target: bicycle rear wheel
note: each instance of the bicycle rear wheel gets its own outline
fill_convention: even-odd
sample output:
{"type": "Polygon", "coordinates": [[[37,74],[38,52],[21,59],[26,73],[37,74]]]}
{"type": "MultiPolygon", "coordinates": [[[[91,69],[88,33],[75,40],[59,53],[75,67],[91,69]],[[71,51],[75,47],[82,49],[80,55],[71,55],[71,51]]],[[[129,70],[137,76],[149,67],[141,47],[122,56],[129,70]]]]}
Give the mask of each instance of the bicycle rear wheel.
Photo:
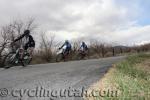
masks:
{"type": "Polygon", "coordinates": [[[21,61],[22,66],[24,66],[24,67],[30,64],[32,60],[32,56],[31,58],[30,55],[25,55],[21,61]]]}
{"type": "Polygon", "coordinates": [[[60,55],[59,53],[56,57],[56,62],[59,62],[63,60],[63,56],[61,52],[60,55]]]}

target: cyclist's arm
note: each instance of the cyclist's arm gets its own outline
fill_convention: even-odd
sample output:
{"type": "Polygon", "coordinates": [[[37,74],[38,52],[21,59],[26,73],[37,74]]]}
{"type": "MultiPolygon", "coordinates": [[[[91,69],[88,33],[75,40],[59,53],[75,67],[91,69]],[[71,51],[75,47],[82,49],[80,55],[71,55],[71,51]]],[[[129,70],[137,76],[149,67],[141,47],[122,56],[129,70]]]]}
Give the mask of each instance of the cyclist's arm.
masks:
{"type": "Polygon", "coordinates": [[[64,44],[58,49],[62,49],[65,45],[65,42],[64,44]]]}
{"type": "Polygon", "coordinates": [[[25,35],[24,33],[23,35],[22,35],[13,41],[16,42],[22,39],[25,35]]]}

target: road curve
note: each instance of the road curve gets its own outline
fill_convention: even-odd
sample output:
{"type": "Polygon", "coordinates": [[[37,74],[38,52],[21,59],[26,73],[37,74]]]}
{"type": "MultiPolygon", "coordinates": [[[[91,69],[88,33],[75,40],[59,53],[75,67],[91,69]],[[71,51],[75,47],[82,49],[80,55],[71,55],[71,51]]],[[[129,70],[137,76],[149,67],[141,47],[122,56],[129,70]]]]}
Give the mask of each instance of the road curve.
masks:
{"type": "Polygon", "coordinates": [[[47,64],[33,65],[28,66],[24,68],[17,66],[19,67],[15,67],[8,69],[0,69],[0,100],[82,100],[82,91],[84,91],[91,85],[103,77],[103,76],[108,70],[111,66],[111,65],[124,59],[126,57],[109,57],[111,58],[98,59],[88,60],[78,61],[64,62],[47,64]],[[77,94],[81,93],[81,95],[77,94]]]}

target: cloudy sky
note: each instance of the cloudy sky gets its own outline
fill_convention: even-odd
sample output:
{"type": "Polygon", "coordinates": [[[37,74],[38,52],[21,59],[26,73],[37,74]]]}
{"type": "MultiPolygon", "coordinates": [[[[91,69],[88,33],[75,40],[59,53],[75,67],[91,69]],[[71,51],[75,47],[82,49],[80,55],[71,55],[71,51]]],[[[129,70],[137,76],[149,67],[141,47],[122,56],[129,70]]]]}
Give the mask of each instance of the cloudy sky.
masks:
{"type": "Polygon", "coordinates": [[[56,38],[60,40],[71,39],[93,40],[94,39],[106,42],[111,42],[129,45],[134,44],[138,44],[150,42],[150,15],[149,11],[150,7],[150,0],[0,0],[0,25],[3,25],[8,23],[12,20],[18,18],[20,18],[35,17],[36,21],[40,26],[40,29],[46,31],[48,35],[51,33],[55,34],[56,38]]]}

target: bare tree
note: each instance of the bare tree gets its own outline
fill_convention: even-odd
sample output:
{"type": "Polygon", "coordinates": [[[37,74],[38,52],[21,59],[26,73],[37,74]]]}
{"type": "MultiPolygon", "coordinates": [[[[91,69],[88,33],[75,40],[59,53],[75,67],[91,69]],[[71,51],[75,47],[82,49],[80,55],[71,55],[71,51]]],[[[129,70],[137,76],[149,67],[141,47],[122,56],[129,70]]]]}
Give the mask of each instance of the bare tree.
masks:
{"type": "Polygon", "coordinates": [[[91,43],[91,47],[90,47],[93,51],[94,52],[100,57],[102,56],[103,58],[105,56],[106,52],[104,43],[100,43],[99,41],[95,41],[91,43]]]}
{"type": "Polygon", "coordinates": [[[40,48],[41,48],[42,55],[41,55],[44,60],[46,60],[46,62],[50,62],[52,60],[54,48],[55,39],[55,35],[51,35],[51,36],[47,38],[47,37],[45,33],[42,33],[41,36],[40,48]]]}
{"type": "Polygon", "coordinates": [[[73,46],[72,48],[73,52],[79,51],[77,50],[81,47],[80,46],[81,41],[79,40],[75,41],[72,42],[73,46]]]}

